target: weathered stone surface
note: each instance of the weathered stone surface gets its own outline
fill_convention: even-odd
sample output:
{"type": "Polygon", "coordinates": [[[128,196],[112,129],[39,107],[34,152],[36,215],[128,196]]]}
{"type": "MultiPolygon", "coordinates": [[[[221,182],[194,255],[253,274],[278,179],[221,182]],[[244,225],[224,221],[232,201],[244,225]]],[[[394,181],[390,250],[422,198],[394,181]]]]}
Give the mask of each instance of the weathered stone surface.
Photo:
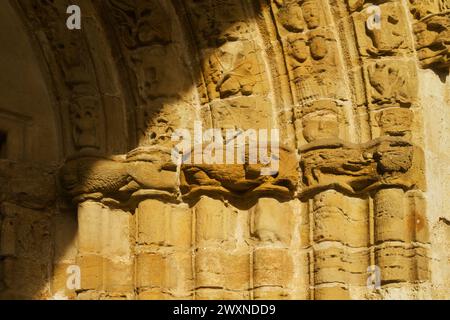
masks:
{"type": "Polygon", "coordinates": [[[266,193],[283,196],[288,196],[294,192],[298,179],[298,162],[297,157],[293,150],[281,147],[278,149],[279,159],[275,160],[280,164],[278,170],[270,175],[262,175],[263,169],[269,169],[270,165],[256,164],[249,163],[249,153],[257,154],[257,149],[251,149],[247,144],[244,149],[245,155],[244,164],[204,164],[200,165],[192,164],[182,164],[181,184],[180,189],[185,198],[195,197],[203,194],[216,193],[237,197],[248,197],[262,195],[266,193]]]}
{"type": "Polygon", "coordinates": [[[449,3],[444,0],[425,2],[410,0],[409,6],[415,22],[413,28],[416,40],[416,47],[422,67],[445,71],[448,71],[450,66],[449,57],[449,43],[450,21],[449,3]]]}
{"type": "Polygon", "coordinates": [[[64,22],[67,16],[65,1],[15,0],[0,3],[0,299],[402,299],[449,298],[450,205],[446,197],[450,188],[450,158],[449,1],[443,0],[274,0],[260,1],[226,0],[135,1],[131,0],[79,1],[82,12],[82,29],[69,31],[64,22]],[[279,163],[276,171],[266,161],[252,161],[265,143],[243,138],[244,157],[226,156],[231,142],[239,143],[244,131],[277,133],[281,136],[268,138],[267,157],[279,163]],[[214,148],[195,139],[199,123],[203,130],[213,129],[214,148]],[[175,131],[195,137],[186,150],[178,150],[175,131]],[[225,135],[230,128],[238,132],[232,138],[225,135]],[[171,159],[183,151],[183,162],[171,159]]]}
{"type": "Polygon", "coordinates": [[[252,219],[253,220],[252,233],[259,241],[277,243],[275,242],[280,242],[287,246],[291,243],[293,232],[293,222],[294,218],[292,209],[288,203],[279,203],[276,199],[264,198],[260,198],[258,204],[254,207],[252,219]]]}
{"type": "Polygon", "coordinates": [[[401,186],[407,189],[414,189],[425,190],[425,181],[423,171],[423,154],[421,149],[404,140],[397,138],[384,137],[362,145],[346,144],[336,139],[320,140],[305,146],[301,149],[302,157],[300,163],[303,174],[303,180],[304,188],[301,193],[315,192],[332,188],[354,194],[363,194],[384,186],[394,185],[401,186]]]}

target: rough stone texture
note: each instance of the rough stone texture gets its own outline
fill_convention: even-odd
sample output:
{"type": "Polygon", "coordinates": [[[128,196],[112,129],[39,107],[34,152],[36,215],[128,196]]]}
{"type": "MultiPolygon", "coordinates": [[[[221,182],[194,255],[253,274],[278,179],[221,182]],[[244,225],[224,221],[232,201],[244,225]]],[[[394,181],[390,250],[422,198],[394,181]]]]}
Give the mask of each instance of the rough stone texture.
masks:
{"type": "Polygon", "coordinates": [[[0,299],[450,299],[450,166],[450,59],[450,3],[444,0],[254,0],[149,0],[76,0],[83,12],[82,30],[68,31],[64,22],[69,1],[9,0],[0,3],[0,299]],[[280,173],[262,176],[263,165],[250,164],[247,153],[243,164],[176,164],[171,161],[172,133],[179,128],[193,131],[196,120],[206,129],[280,129],[280,173]],[[368,6],[375,4],[381,8],[381,30],[367,28],[368,6]],[[81,271],[80,287],[68,287],[69,269],[75,266],[81,271]],[[374,266],[381,272],[379,288],[369,286],[374,266]]]}

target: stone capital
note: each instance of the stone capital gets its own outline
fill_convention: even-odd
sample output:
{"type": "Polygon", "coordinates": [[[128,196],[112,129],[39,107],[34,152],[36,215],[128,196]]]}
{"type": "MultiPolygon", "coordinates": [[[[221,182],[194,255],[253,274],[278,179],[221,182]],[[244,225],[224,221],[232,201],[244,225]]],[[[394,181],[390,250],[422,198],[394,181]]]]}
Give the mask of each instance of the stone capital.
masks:
{"type": "Polygon", "coordinates": [[[383,187],[398,187],[408,190],[414,189],[425,190],[424,167],[424,156],[422,150],[404,139],[386,136],[376,139],[364,144],[353,144],[344,142],[338,139],[330,139],[317,141],[304,146],[301,150],[301,158],[300,165],[302,173],[302,181],[299,193],[301,197],[307,196],[329,189],[334,189],[354,195],[364,194],[383,187]]]}
{"type": "Polygon", "coordinates": [[[65,191],[72,197],[74,202],[80,202],[90,199],[115,203],[125,203],[129,205],[138,198],[154,196],[176,198],[177,192],[176,166],[170,162],[170,153],[160,148],[146,148],[142,147],[134,150],[125,155],[113,156],[109,157],[97,154],[80,154],[67,160],[60,172],[60,180],[65,191]]]}

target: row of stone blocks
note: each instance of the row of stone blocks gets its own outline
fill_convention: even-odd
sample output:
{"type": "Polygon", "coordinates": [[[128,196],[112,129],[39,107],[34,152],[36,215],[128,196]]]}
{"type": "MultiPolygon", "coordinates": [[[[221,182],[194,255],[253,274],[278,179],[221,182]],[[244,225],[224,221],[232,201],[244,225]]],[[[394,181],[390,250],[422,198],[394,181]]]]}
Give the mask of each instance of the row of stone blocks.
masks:
{"type": "Polygon", "coordinates": [[[334,191],[326,191],[303,203],[297,200],[283,202],[263,197],[251,208],[204,196],[193,206],[164,203],[158,200],[143,200],[134,214],[117,209],[111,209],[92,201],[80,203],[78,220],[79,226],[78,253],[73,262],[81,267],[81,289],[77,291],[79,298],[111,297],[153,299],[312,299],[363,297],[372,290],[367,286],[369,265],[379,266],[381,285],[412,284],[428,280],[427,233],[426,219],[421,215],[423,200],[417,192],[405,192],[400,189],[386,189],[377,192],[372,199],[348,197],[334,191]]]}

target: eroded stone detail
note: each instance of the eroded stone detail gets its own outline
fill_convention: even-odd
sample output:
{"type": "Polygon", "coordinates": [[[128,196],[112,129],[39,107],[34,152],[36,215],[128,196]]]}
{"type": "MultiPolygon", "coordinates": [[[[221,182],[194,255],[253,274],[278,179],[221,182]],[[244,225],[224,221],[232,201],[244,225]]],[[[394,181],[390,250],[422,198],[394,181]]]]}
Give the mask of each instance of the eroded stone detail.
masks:
{"type": "Polygon", "coordinates": [[[57,90],[58,98],[62,100],[63,112],[70,115],[70,120],[72,128],[72,144],[75,150],[80,150],[92,148],[99,150],[104,143],[104,120],[102,115],[103,105],[93,62],[83,33],[79,31],[67,33],[67,26],[59,21],[65,21],[67,6],[62,2],[52,2],[37,0],[31,1],[19,1],[19,2],[36,33],[42,32],[45,36],[47,43],[43,44],[43,50],[49,54],[48,61],[57,90]]]}
{"type": "Polygon", "coordinates": [[[239,197],[248,197],[252,195],[271,193],[275,195],[286,196],[292,195],[297,184],[298,178],[298,163],[296,155],[293,151],[285,148],[279,148],[279,162],[281,165],[276,173],[270,176],[263,176],[261,170],[268,166],[261,164],[251,164],[249,161],[249,153],[256,151],[248,149],[248,144],[245,151],[245,163],[241,164],[182,164],[181,186],[181,191],[189,197],[196,194],[204,192],[209,193],[227,194],[239,197]]]}
{"type": "MultiPolygon", "coordinates": [[[[384,298],[396,291],[415,297],[431,297],[432,228],[425,203],[427,194],[422,112],[429,112],[426,101],[421,100],[421,67],[444,71],[448,70],[448,2],[437,1],[291,0],[274,0],[258,3],[237,0],[153,1],[110,0],[95,4],[88,19],[101,20],[117,60],[106,62],[119,65],[124,90],[128,90],[130,118],[120,119],[136,123],[137,141],[130,152],[108,154],[103,151],[104,98],[96,80],[103,69],[92,66],[98,52],[83,43],[84,35],[76,32],[69,36],[49,21],[65,16],[60,6],[48,1],[18,2],[46,39],[40,39],[55,58],[51,70],[63,81],[57,92],[72,126],[66,129],[74,147],[58,174],[64,195],[57,195],[56,168],[26,169],[42,190],[19,179],[21,167],[8,162],[0,163],[0,178],[9,182],[0,185],[0,289],[14,286],[16,269],[29,263],[28,275],[37,275],[42,268],[54,272],[40,277],[53,285],[42,296],[55,289],[74,299],[319,299],[384,298]],[[172,134],[177,128],[192,129],[194,121],[201,121],[204,128],[217,128],[222,135],[226,129],[280,129],[293,143],[282,140],[279,149],[279,170],[271,175],[262,175],[265,164],[251,164],[247,142],[243,164],[172,163],[172,134]],[[66,201],[67,197],[77,206],[75,227],[78,237],[65,253],[67,217],[46,218],[46,208],[76,212],[66,201]],[[71,263],[80,266],[83,276],[80,290],[64,289],[65,271],[71,263]],[[370,30],[366,24],[370,5],[380,5],[382,29],[370,30]],[[381,288],[372,291],[367,285],[369,265],[381,269],[381,288]],[[48,249],[41,259],[35,252],[50,242],[57,242],[60,255],[53,261],[48,249]],[[50,227],[54,222],[56,230],[50,239],[50,227]],[[33,243],[32,229],[41,241],[33,243]]],[[[190,156],[194,157],[205,148],[193,149],[190,156]]]]}
{"type": "Polygon", "coordinates": [[[392,55],[412,50],[412,44],[409,39],[410,39],[407,26],[406,17],[399,2],[394,1],[381,4],[379,7],[382,13],[380,23],[382,27],[370,30],[367,25],[367,21],[371,14],[363,9],[353,15],[354,22],[357,35],[359,49],[361,54],[372,56],[392,55]]]}
{"type": "Polygon", "coordinates": [[[134,97],[137,109],[137,121],[139,145],[158,145],[167,147],[171,145],[170,136],[177,128],[187,126],[188,121],[196,119],[185,116],[195,112],[192,104],[194,100],[189,91],[193,81],[191,76],[183,46],[183,36],[176,19],[172,19],[173,9],[169,2],[153,1],[148,2],[121,0],[110,0],[107,6],[112,13],[116,24],[115,30],[118,36],[122,52],[125,58],[125,63],[129,73],[127,78],[132,84],[134,97]]]}
{"type": "MultiPolygon", "coordinates": [[[[306,146],[302,151],[301,165],[304,175],[304,185],[310,188],[325,189],[334,186],[350,193],[365,193],[384,185],[400,185],[406,188],[413,188],[424,189],[424,178],[420,168],[423,168],[423,155],[420,150],[409,143],[400,139],[386,138],[376,140],[365,145],[357,146],[348,145],[338,141],[326,141],[306,146]]],[[[309,192],[308,188],[304,192],[309,192]]]]}
{"type": "Polygon", "coordinates": [[[127,156],[108,158],[92,155],[81,155],[69,160],[61,171],[61,180],[64,187],[69,194],[73,197],[76,202],[92,199],[100,200],[106,198],[112,201],[112,204],[120,204],[120,201],[126,201],[132,196],[139,196],[141,192],[145,193],[145,190],[154,191],[161,191],[161,197],[166,191],[166,196],[170,196],[176,193],[176,166],[171,161],[169,151],[164,152],[157,148],[141,148],[130,152],[127,156]]]}
{"type": "Polygon", "coordinates": [[[419,1],[409,0],[411,14],[415,20],[413,27],[416,38],[416,48],[420,62],[423,68],[429,68],[448,72],[450,64],[449,59],[450,17],[450,10],[448,2],[444,0],[419,1]]]}

